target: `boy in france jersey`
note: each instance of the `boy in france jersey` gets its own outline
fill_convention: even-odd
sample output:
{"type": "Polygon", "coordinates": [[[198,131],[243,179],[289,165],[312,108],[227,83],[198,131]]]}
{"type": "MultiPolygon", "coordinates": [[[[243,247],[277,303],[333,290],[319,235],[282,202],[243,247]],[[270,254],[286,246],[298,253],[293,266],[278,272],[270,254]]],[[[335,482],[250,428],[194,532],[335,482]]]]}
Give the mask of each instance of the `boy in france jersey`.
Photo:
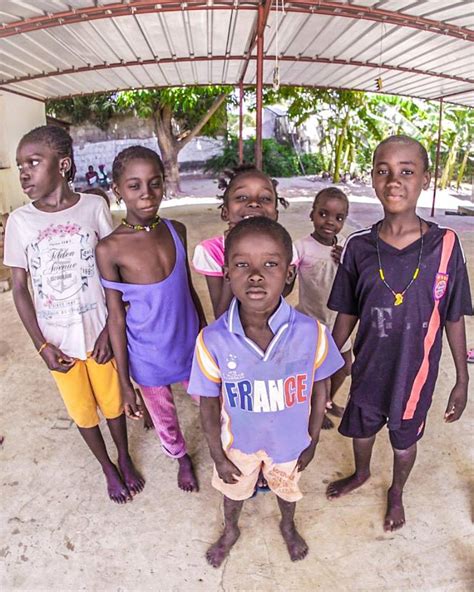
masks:
{"type": "Polygon", "coordinates": [[[196,346],[188,393],[200,396],[200,409],[203,428],[215,466],[212,485],[224,495],[225,526],[222,535],[208,550],[206,556],[209,563],[215,567],[219,566],[239,537],[238,521],[244,500],[251,497],[261,470],[277,499],[281,513],[280,529],[292,561],[303,559],[308,551],[308,546],[297,530],[294,521],[296,502],[303,497],[298,485],[301,473],[314,456],[324,415],[328,385],[326,380],[343,365],[343,360],[328,331],[322,324],[293,309],[282,297],[283,290],[294,278],[295,270],[292,264],[292,241],[286,230],[279,223],[264,217],[254,217],[239,222],[226,236],[224,280],[230,284],[234,297],[227,312],[200,333],[196,346]]]}

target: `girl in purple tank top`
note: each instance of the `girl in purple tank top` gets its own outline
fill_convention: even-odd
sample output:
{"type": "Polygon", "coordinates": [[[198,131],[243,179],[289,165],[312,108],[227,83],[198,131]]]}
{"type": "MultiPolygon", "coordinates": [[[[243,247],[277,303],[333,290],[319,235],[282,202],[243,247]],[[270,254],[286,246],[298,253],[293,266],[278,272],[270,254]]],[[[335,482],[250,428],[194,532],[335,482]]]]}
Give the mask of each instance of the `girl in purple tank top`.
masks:
{"type": "Polygon", "coordinates": [[[96,255],[107,300],[110,338],[118,368],[125,411],[128,417],[136,419],[142,416],[131,379],[138,383],[144,400],[165,453],[179,462],[178,484],[181,489],[194,492],[199,488],[179,425],[170,385],[179,381],[187,383],[190,373],[195,341],[199,331],[206,323],[202,307],[192,285],[186,251],[186,227],[181,223],[160,218],[157,213],[163,196],[164,178],[163,164],[157,153],[141,146],[133,146],[120,152],[112,164],[113,190],[119,200],[123,200],[127,209],[126,217],[115,231],[97,244],[96,255]]]}

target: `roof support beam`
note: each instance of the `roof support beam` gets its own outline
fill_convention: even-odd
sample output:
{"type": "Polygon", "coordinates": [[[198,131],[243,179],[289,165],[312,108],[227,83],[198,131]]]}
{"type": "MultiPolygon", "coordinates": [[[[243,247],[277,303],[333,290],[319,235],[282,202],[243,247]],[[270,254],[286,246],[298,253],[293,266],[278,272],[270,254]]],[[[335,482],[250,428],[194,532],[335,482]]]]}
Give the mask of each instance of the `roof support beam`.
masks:
{"type": "Polygon", "coordinates": [[[257,35],[256,43],[257,47],[256,82],[256,132],[255,155],[255,164],[257,168],[262,169],[262,138],[263,116],[263,64],[264,32],[272,0],[265,0],[265,4],[261,3],[258,8],[257,35]]]}
{"type": "MultiPolygon", "coordinates": [[[[0,38],[63,25],[121,16],[146,14],[152,12],[170,12],[204,10],[232,10],[234,6],[234,0],[220,0],[209,6],[208,1],[196,0],[188,0],[184,3],[177,0],[130,0],[125,3],[119,2],[57,12],[6,23],[0,25],[0,38]]],[[[286,3],[286,12],[299,12],[311,14],[319,14],[368,20],[418,29],[429,32],[451,36],[462,39],[474,41],[474,34],[473,30],[442,22],[401,12],[397,12],[352,4],[321,0],[297,0],[286,3]]],[[[240,10],[257,10],[257,2],[250,1],[238,6],[240,10]]],[[[271,2],[265,1],[266,9],[270,12],[271,2]]]]}
{"type": "MultiPolygon", "coordinates": [[[[99,91],[94,91],[57,96],[43,97],[39,92],[37,97],[29,93],[28,90],[23,90],[19,84],[19,89],[13,88],[13,84],[6,87],[0,86],[0,92],[11,92],[29,98],[35,98],[41,102],[51,99],[55,100],[57,99],[72,98],[78,96],[87,96],[94,95],[100,92],[112,92],[107,90],[99,91]]],[[[359,91],[367,93],[373,93],[382,94],[390,96],[401,96],[400,93],[390,92],[386,90],[382,91],[377,91],[357,86],[355,87],[319,85],[309,83],[300,85],[301,88],[314,89],[336,90],[359,91]]],[[[440,101],[440,96],[430,96],[415,94],[408,95],[412,98],[417,98],[426,101],[440,101]]],[[[156,89],[169,88],[169,84],[162,84],[160,85],[147,85],[139,88],[148,89],[156,89]]],[[[468,107],[474,109],[474,103],[459,103],[454,100],[446,101],[455,105],[468,107]]],[[[130,90],[130,86],[124,86],[115,88],[113,92],[118,92],[128,90],[130,90]]],[[[207,82],[194,85],[199,87],[208,86],[207,82]]],[[[281,87],[291,87],[294,85],[281,84],[281,87]]],[[[465,91],[462,94],[469,92],[465,91]]],[[[249,85],[243,85],[248,87],[249,85]]]]}
{"type": "MultiPolygon", "coordinates": [[[[135,66],[139,65],[143,66],[157,64],[196,62],[203,61],[216,61],[237,60],[242,61],[242,55],[220,56],[196,56],[191,60],[187,58],[173,58],[138,60],[110,63],[102,63],[88,66],[74,67],[65,69],[1,80],[0,85],[20,82],[57,76],[84,72],[135,66]]],[[[470,85],[474,84],[474,79],[435,72],[428,72],[414,68],[354,60],[347,60],[335,58],[331,59],[327,58],[306,56],[287,56],[279,56],[279,62],[291,62],[314,63],[343,65],[365,67],[380,70],[397,71],[444,79],[470,85]]],[[[275,56],[266,54],[263,58],[264,62],[275,62],[275,56]]],[[[249,56],[249,60],[256,60],[255,56],[249,56]]]]}
{"type": "Polygon", "coordinates": [[[285,9],[288,12],[300,12],[353,18],[358,19],[368,20],[423,30],[428,32],[452,36],[470,41],[474,41],[474,31],[469,29],[443,22],[405,13],[402,11],[398,12],[366,6],[357,5],[357,1],[353,4],[330,1],[320,0],[316,2],[313,0],[295,0],[287,5],[285,9]]]}
{"type": "Polygon", "coordinates": [[[244,116],[243,112],[244,90],[242,81],[239,84],[239,133],[238,146],[239,160],[239,164],[242,164],[244,159],[243,144],[243,120],[244,116]]]}
{"type": "Polygon", "coordinates": [[[439,168],[440,150],[442,131],[443,105],[443,99],[441,98],[439,102],[439,117],[438,134],[436,154],[435,169],[435,173],[432,204],[431,212],[430,216],[433,217],[435,210],[435,206],[437,187],[439,172],[439,168]]]}
{"type": "Polygon", "coordinates": [[[243,82],[246,74],[249,63],[252,58],[252,53],[255,48],[260,30],[263,36],[272,4],[272,0],[264,0],[264,7],[263,16],[261,20],[258,12],[257,19],[254,28],[250,37],[250,41],[248,49],[245,51],[246,61],[243,67],[240,77],[239,82],[243,82]]]}

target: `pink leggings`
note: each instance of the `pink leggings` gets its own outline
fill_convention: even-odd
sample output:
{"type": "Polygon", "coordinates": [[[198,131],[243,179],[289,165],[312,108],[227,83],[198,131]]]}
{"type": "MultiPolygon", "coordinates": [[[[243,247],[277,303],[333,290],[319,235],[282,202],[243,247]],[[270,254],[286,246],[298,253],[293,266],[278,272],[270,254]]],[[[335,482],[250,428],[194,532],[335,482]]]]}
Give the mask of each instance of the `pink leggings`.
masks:
{"type": "MultiPolygon", "coordinates": [[[[157,434],[161,442],[162,448],[165,454],[173,458],[182,458],[187,452],[185,441],[179,425],[176,409],[170,385],[152,387],[139,385],[139,387],[146,406],[152,419],[157,434]]],[[[186,390],[188,386],[188,381],[181,382],[186,390]]]]}

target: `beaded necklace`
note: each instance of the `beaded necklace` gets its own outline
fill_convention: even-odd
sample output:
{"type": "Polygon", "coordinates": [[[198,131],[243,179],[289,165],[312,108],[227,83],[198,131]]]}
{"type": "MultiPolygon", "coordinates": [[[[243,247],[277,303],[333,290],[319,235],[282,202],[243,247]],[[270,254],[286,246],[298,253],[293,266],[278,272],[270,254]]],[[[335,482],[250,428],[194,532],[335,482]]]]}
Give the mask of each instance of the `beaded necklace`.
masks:
{"type": "Polygon", "coordinates": [[[126,219],[122,219],[121,224],[133,230],[140,231],[140,230],[144,230],[147,232],[149,232],[155,228],[160,224],[161,220],[160,216],[158,215],[157,215],[152,223],[148,225],[133,224],[127,223],[126,219]]]}
{"type": "Polygon", "coordinates": [[[382,266],[379,244],[379,226],[377,226],[376,233],[376,247],[378,259],[379,271],[380,278],[385,285],[391,292],[395,298],[394,303],[394,307],[403,304],[405,294],[417,278],[419,274],[423,248],[423,241],[422,220],[418,217],[420,228],[420,239],[421,237],[420,248],[418,258],[417,266],[410,281],[402,292],[395,292],[386,280],[382,266]]]}

